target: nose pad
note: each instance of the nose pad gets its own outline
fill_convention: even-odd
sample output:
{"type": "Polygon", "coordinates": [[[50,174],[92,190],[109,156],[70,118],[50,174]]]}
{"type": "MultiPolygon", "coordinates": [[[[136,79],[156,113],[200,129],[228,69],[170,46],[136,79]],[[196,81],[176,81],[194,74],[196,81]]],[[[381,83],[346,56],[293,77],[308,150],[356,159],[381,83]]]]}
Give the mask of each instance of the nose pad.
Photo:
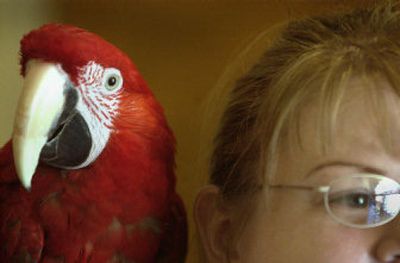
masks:
{"type": "Polygon", "coordinates": [[[375,255],[378,261],[378,262],[393,263],[400,263],[400,236],[397,238],[389,238],[381,240],[376,248],[376,255],[375,255]]]}

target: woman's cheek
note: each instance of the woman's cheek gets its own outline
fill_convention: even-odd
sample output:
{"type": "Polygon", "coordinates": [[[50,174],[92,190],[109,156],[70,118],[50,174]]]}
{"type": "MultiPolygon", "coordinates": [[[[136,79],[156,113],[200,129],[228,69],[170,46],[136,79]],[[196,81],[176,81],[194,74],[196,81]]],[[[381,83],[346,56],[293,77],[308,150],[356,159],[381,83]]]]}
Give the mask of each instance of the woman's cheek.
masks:
{"type": "Polygon", "coordinates": [[[293,202],[283,204],[274,203],[277,206],[269,206],[270,209],[259,209],[246,224],[246,227],[240,238],[237,249],[240,260],[236,261],[241,263],[250,262],[255,263],[262,262],[281,263],[279,262],[314,263],[368,263],[368,238],[365,230],[354,229],[340,225],[331,219],[323,209],[312,209],[308,206],[293,202]]]}
{"type": "Polygon", "coordinates": [[[318,262],[334,263],[338,262],[345,263],[365,263],[370,261],[360,261],[361,256],[367,251],[362,238],[363,235],[362,230],[354,229],[343,226],[331,220],[329,221],[325,221],[319,224],[316,222],[313,223],[314,227],[314,231],[309,231],[308,236],[310,237],[307,241],[313,246],[309,248],[309,252],[315,251],[318,256],[318,262]]]}

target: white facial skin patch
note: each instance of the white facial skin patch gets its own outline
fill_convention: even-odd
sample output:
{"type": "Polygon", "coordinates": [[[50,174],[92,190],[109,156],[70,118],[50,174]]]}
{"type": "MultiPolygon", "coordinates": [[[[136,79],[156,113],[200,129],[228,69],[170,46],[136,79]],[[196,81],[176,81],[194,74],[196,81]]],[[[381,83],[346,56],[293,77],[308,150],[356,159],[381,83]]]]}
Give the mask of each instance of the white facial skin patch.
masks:
{"type": "Polygon", "coordinates": [[[80,96],[79,97],[76,108],[85,120],[89,128],[92,140],[92,147],[86,161],[78,166],[69,168],[75,169],[87,166],[95,160],[103,150],[109,139],[111,132],[113,129],[113,122],[118,114],[118,109],[120,102],[121,89],[123,84],[123,79],[119,70],[114,68],[105,68],[98,64],[92,61],[91,60],[88,64],[80,69],[80,73],[78,77],[78,85],[76,88],[80,96]]]}

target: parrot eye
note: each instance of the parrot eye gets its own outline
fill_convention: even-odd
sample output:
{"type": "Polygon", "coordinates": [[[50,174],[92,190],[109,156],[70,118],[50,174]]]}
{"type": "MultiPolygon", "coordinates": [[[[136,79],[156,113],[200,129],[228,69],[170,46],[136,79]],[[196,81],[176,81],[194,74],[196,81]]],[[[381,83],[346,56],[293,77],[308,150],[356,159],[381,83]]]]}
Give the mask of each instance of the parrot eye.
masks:
{"type": "Polygon", "coordinates": [[[111,87],[115,86],[115,85],[117,82],[116,77],[114,76],[110,77],[108,79],[108,86],[111,87]]]}
{"type": "Polygon", "coordinates": [[[106,70],[105,75],[104,84],[105,88],[109,91],[114,91],[122,87],[122,77],[118,69],[110,68],[106,70]]]}

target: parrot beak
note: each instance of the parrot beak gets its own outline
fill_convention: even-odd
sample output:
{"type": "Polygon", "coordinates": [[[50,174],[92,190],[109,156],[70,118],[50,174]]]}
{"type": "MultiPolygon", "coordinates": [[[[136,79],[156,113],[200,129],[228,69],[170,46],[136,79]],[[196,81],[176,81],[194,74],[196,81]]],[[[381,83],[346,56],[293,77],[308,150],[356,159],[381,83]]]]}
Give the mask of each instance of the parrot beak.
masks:
{"type": "Polygon", "coordinates": [[[22,93],[18,103],[12,138],[13,146],[14,160],[17,174],[22,184],[26,189],[30,189],[32,178],[38,164],[41,152],[48,139],[49,134],[55,127],[64,107],[65,99],[64,92],[68,77],[58,64],[44,62],[37,60],[32,60],[27,63],[25,78],[22,93]]]}

